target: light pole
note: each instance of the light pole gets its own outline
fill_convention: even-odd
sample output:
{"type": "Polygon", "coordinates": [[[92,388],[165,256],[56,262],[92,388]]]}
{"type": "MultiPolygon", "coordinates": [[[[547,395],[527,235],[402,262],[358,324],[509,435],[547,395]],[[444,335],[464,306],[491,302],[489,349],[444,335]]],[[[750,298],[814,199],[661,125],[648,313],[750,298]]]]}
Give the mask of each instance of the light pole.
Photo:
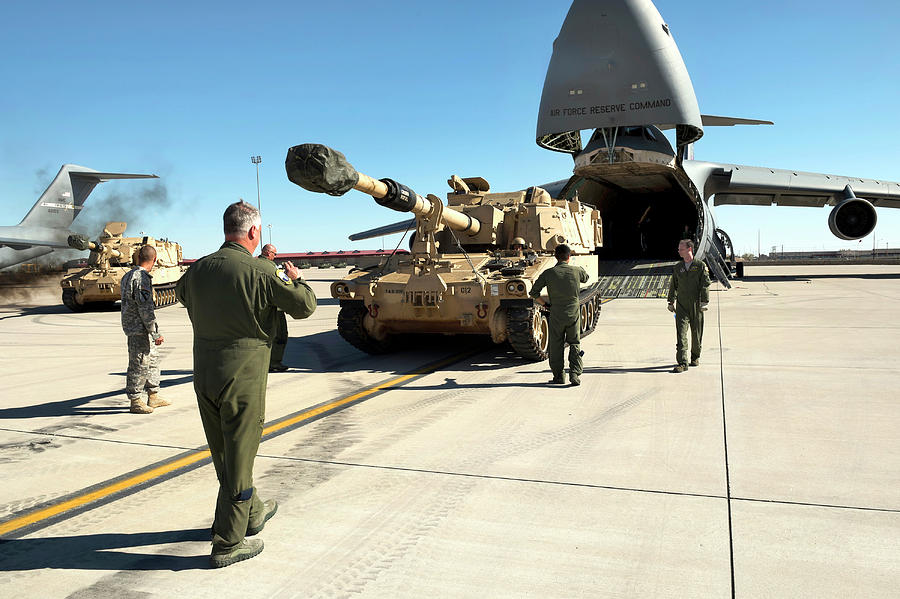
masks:
{"type": "Polygon", "coordinates": [[[261,221],[261,203],[260,199],[259,176],[259,165],[261,162],[261,156],[257,155],[258,156],[251,156],[251,161],[256,167],[257,190],[258,192],[258,209],[260,213],[260,217],[261,221]]]}
{"type": "Polygon", "coordinates": [[[273,225],[269,224],[267,226],[269,233],[269,244],[273,243],[272,242],[272,226],[273,225]]]}

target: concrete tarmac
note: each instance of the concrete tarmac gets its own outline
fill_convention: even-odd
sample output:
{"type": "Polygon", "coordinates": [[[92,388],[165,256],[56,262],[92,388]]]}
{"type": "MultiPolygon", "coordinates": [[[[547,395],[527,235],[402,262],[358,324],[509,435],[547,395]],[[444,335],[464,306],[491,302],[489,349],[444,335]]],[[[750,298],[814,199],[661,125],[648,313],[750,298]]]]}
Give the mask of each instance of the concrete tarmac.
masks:
{"type": "Polygon", "coordinates": [[[266,420],[273,427],[261,444],[254,473],[262,497],[278,499],[281,508],[260,535],[266,548],[260,556],[220,570],[208,569],[209,533],[217,486],[212,465],[198,457],[205,442],[192,389],[191,327],[182,307],[161,308],[163,395],[175,402],[148,415],[130,415],[123,389],[127,354],[117,312],[71,313],[59,304],[58,289],[46,288],[0,308],[0,596],[45,598],[252,597],[889,597],[900,588],[900,378],[896,364],[900,329],[900,266],[756,268],[727,291],[714,285],[700,367],[673,375],[675,330],[664,300],[618,300],[605,304],[597,330],[583,341],[585,369],[581,387],[548,387],[548,364],[523,362],[506,347],[450,341],[414,346],[393,356],[369,357],[346,344],[334,330],[338,306],[327,294],[330,271],[307,270],[321,302],[311,319],[289,322],[288,373],[269,375],[266,420]],[[178,457],[200,460],[181,470],[167,465],[178,457]],[[422,367],[449,357],[450,365],[422,367]],[[309,414],[315,405],[333,414],[309,414]]]}

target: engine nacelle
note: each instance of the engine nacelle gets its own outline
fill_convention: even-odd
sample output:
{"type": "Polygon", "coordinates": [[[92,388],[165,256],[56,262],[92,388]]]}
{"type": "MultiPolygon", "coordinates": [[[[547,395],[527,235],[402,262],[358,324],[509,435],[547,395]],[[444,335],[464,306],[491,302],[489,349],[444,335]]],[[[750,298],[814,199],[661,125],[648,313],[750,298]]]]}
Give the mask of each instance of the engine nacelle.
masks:
{"type": "Polygon", "coordinates": [[[828,219],[829,228],[836,237],[846,240],[854,240],[862,238],[870,234],[875,228],[877,221],[877,216],[875,208],[869,201],[855,197],[851,193],[851,197],[845,199],[836,205],[831,212],[828,219]]]}

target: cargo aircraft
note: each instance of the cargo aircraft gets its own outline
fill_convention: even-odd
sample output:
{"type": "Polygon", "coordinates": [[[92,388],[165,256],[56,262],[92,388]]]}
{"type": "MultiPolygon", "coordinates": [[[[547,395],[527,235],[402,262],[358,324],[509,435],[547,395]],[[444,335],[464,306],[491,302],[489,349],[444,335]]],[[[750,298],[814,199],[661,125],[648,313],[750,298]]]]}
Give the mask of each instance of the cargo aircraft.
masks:
{"type": "Polygon", "coordinates": [[[80,212],[85,201],[98,183],[114,179],[159,178],[155,174],[102,173],[85,167],[65,163],[54,179],[19,224],[14,226],[0,226],[0,268],[15,265],[52,252],[56,249],[70,249],[66,239],[73,233],[68,228],[80,212]]]}
{"type": "MultiPolygon", "coordinates": [[[[695,256],[707,262],[714,277],[728,288],[734,259],[731,241],[715,221],[713,205],[833,206],[827,221],[832,232],[841,239],[856,240],[871,234],[876,224],[876,207],[900,208],[900,184],[877,180],[693,160],[693,146],[703,135],[704,127],[774,124],[767,120],[701,115],[688,71],[670,30],[651,0],[574,0],[555,42],[544,82],[537,123],[536,142],[542,148],[573,155],[573,176],[541,186],[557,199],[576,197],[600,210],[603,229],[603,247],[598,249],[601,276],[616,273],[641,275],[655,262],[674,259],[674,249],[681,238],[693,238],[697,244],[695,256]],[[675,148],[662,131],[674,129],[675,148]]],[[[407,230],[409,220],[353,235],[353,240],[407,230]]],[[[667,266],[657,273],[671,272],[667,266]]]]}

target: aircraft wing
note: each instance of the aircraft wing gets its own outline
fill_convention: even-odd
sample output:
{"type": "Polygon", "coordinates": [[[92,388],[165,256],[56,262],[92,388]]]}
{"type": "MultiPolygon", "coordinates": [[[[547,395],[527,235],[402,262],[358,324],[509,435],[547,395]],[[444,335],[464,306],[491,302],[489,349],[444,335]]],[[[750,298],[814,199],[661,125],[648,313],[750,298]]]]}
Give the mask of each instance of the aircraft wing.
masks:
{"type": "Polygon", "coordinates": [[[31,239],[16,237],[0,237],[0,246],[8,247],[19,250],[38,246],[71,249],[66,243],[61,243],[58,241],[35,239],[31,239]]]}
{"type": "Polygon", "coordinates": [[[772,205],[822,207],[828,205],[835,205],[845,199],[844,190],[849,186],[857,197],[866,199],[875,207],[900,208],[900,183],[834,175],[726,164],[696,163],[708,172],[704,193],[706,197],[715,194],[714,205],[772,205]]]}

